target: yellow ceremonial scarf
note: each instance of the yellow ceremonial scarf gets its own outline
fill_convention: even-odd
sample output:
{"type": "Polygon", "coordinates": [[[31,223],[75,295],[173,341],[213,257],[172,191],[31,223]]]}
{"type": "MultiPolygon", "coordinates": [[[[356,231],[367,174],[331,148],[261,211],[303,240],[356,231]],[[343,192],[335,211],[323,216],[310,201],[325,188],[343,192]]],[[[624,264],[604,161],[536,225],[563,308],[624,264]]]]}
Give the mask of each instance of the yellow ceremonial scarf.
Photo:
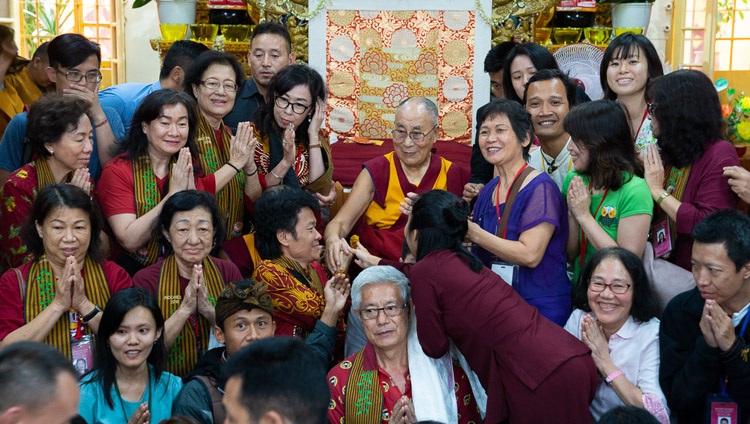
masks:
{"type": "Polygon", "coordinates": [[[380,385],[377,370],[363,370],[363,359],[365,349],[361,349],[355,356],[346,386],[345,401],[345,418],[346,422],[362,424],[380,424],[382,420],[383,400],[382,389],[380,385]]]}
{"type": "MultiPolygon", "coordinates": [[[[138,218],[144,215],[158,205],[162,198],[151,164],[150,157],[146,154],[133,160],[132,165],[134,180],[134,187],[136,211],[136,215],[138,218]]],[[[155,263],[158,257],[159,245],[156,239],[152,237],[144,249],[140,249],[135,252],[126,252],[127,255],[144,266],[147,266],[155,263]]],[[[171,165],[170,172],[169,177],[171,177],[171,165]]],[[[173,159],[170,164],[174,163],[173,159]]]]}
{"type": "MultiPolygon", "coordinates": [[[[39,259],[32,263],[27,283],[24,304],[25,323],[28,323],[36,317],[47,307],[52,303],[55,295],[55,277],[52,273],[52,269],[46,256],[42,255],[39,259]]],[[[86,256],[83,269],[86,295],[95,305],[105,305],[111,295],[102,266],[86,256]]],[[[64,314],[55,324],[46,339],[46,343],[56,347],[69,358],[72,358],[70,339],[70,323],[68,315],[64,314]]],[[[91,330],[87,327],[86,332],[91,334],[91,330]]]]}
{"type": "Polygon", "coordinates": [[[37,174],[37,188],[39,192],[45,187],[56,183],[53,175],[47,157],[40,156],[35,160],[34,164],[37,174]]]}
{"type": "MultiPolygon", "coordinates": [[[[192,371],[197,363],[199,354],[197,347],[198,343],[193,326],[188,322],[183,328],[169,350],[167,371],[178,376],[183,376],[192,371]]],[[[165,259],[160,270],[157,299],[163,315],[166,319],[173,315],[180,305],[183,292],[181,286],[179,272],[175,256],[172,254],[165,259]]],[[[208,256],[202,261],[204,283],[207,290],[209,300],[214,307],[225,283],[212,259],[208,256]]],[[[198,327],[201,345],[203,350],[207,350],[212,329],[210,324],[203,316],[198,316],[198,327]]]]}
{"type": "MultiPolygon", "coordinates": [[[[203,174],[207,175],[212,174],[229,161],[230,155],[230,147],[232,135],[229,128],[222,123],[220,128],[223,145],[220,146],[215,130],[210,126],[202,112],[197,110],[198,121],[196,142],[199,153],[199,158],[203,174]]],[[[244,205],[243,201],[245,181],[245,173],[240,170],[223,189],[217,192],[216,196],[221,212],[226,219],[227,241],[243,234],[244,211],[244,205]]]]}

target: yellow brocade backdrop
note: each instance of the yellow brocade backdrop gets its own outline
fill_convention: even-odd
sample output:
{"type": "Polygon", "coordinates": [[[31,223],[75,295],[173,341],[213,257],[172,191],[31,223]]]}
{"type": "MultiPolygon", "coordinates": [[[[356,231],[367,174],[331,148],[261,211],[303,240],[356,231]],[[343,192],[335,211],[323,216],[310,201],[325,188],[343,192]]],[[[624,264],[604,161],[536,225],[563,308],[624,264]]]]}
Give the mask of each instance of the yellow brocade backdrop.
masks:
{"type": "Polygon", "coordinates": [[[326,51],[329,122],[331,130],[346,137],[361,136],[373,139],[390,138],[396,105],[408,97],[423,96],[435,101],[439,110],[438,138],[470,144],[472,115],[475,14],[470,11],[375,11],[327,10],[326,51]]]}

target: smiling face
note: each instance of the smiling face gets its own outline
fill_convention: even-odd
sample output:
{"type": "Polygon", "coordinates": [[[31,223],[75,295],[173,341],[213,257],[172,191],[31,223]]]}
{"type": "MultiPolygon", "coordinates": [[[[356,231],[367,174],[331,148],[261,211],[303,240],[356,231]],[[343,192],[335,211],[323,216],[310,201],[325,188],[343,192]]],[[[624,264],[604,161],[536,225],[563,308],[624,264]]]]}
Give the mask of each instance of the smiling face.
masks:
{"type": "Polygon", "coordinates": [[[252,39],[250,49],[248,52],[247,59],[251,69],[253,79],[258,87],[263,93],[267,90],[274,75],[285,67],[290,65],[294,62],[295,56],[290,51],[285,39],[279,35],[266,33],[258,35],[252,39]]]}
{"type": "Polygon", "coordinates": [[[487,117],[480,126],[478,139],[480,148],[483,156],[489,163],[496,166],[509,165],[523,159],[523,148],[530,143],[530,138],[520,141],[513,130],[509,118],[503,114],[498,114],[487,117]]]}
{"type": "Polygon", "coordinates": [[[78,264],[83,264],[89,246],[91,235],[91,225],[89,216],[84,210],[61,207],[51,211],[41,224],[38,220],[35,224],[39,237],[42,239],[45,253],[49,261],[61,267],[65,264],[67,257],[74,256],[78,264]]]}
{"type": "Polygon", "coordinates": [[[84,75],[91,75],[99,73],[100,65],[96,55],[92,54],[85,61],[78,65],[70,68],[61,67],[57,70],[51,67],[46,68],[49,79],[55,83],[56,91],[58,93],[64,94],[62,90],[76,86],[81,86],[86,88],[91,91],[96,91],[100,83],[101,82],[88,82],[85,77],[78,82],[74,82],[68,81],[64,74],[70,71],[74,71],[84,75]]]}
{"type": "Polygon", "coordinates": [[[306,207],[301,209],[297,216],[297,223],[295,227],[295,231],[296,235],[280,229],[277,236],[281,245],[282,256],[295,260],[304,267],[315,261],[319,260],[322,253],[323,247],[320,243],[322,236],[317,230],[316,225],[317,221],[314,212],[309,208],[306,207]]]}
{"type": "MultiPolygon", "coordinates": [[[[376,349],[387,350],[400,347],[406,344],[409,323],[408,308],[404,308],[396,317],[387,316],[384,311],[379,311],[377,317],[369,320],[361,319],[366,338],[376,349]]],[[[384,283],[382,284],[368,284],[363,286],[361,292],[361,302],[359,310],[370,308],[383,308],[389,306],[402,306],[404,301],[395,283],[384,283]]]]}
{"type": "Polygon", "coordinates": [[[593,313],[608,333],[612,334],[619,330],[629,317],[632,308],[633,298],[633,281],[621,261],[611,256],[602,260],[598,266],[592,272],[589,283],[598,282],[605,284],[620,284],[631,285],[625,294],[614,294],[608,286],[601,292],[596,292],[588,288],[587,293],[588,303],[593,313]]]}
{"type": "Polygon", "coordinates": [[[274,104],[274,118],[278,126],[283,129],[287,128],[291,123],[296,130],[312,113],[312,108],[313,102],[309,88],[305,85],[297,85],[285,93],[279,95],[274,104]],[[294,112],[293,108],[301,108],[294,105],[299,105],[304,106],[304,111],[300,114],[294,112]],[[286,104],[285,108],[280,108],[279,103],[286,104]]]}
{"type": "Polygon", "coordinates": [[[568,142],[567,148],[570,153],[573,163],[575,171],[579,173],[584,172],[588,170],[589,164],[589,150],[581,143],[573,139],[569,144],[568,142]]]}
{"type": "MultiPolygon", "coordinates": [[[[619,96],[638,95],[643,96],[648,80],[648,65],[646,60],[646,56],[643,50],[639,48],[636,53],[627,58],[619,59],[612,59],[607,68],[607,83],[611,90],[619,96]]],[[[615,58],[620,56],[621,52],[617,51],[613,56],[615,58]]]]}
{"type": "Polygon", "coordinates": [[[197,207],[189,211],[176,212],[173,217],[168,231],[165,235],[171,244],[175,254],[176,259],[184,264],[189,265],[201,263],[204,258],[210,254],[214,244],[214,230],[212,218],[210,211],[202,207],[197,207]]]}
{"type": "Polygon", "coordinates": [[[178,153],[180,149],[186,145],[189,132],[189,121],[187,108],[182,104],[164,105],[163,107],[160,116],[148,123],[142,122],[142,129],[146,136],[149,142],[149,154],[168,157],[178,153]]]}
{"type": "Polygon", "coordinates": [[[48,151],[53,153],[47,160],[53,161],[67,172],[73,171],[77,169],[89,167],[88,166],[93,149],[93,133],[90,119],[84,114],[79,119],[78,124],[74,127],[69,127],[68,131],[62,134],[58,141],[51,143],[45,143],[45,147],[48,151]]]}
{"type": "Polygon", "coordinates": [[[200,110],[210,122],[217,123],[232,110],[236,96],[236,91],[227,91],[224,87],[225,84],[237,84],[237,76],[231,66],[223,64],[215,63],[208,67],[201,77],[201,81],[208,82],[216,82],[220,85],[215,89],[209,89],[203,84],[193,85],[192,89],[197,101],[200,110]]]}
{"type": "Polygon", "coordinates": [[[223,331],[217,326],[214,327],[214,335],[219,343],[224,343],[226,347],[226,355],[230,356],[245,346],[257,340],[272,337],[275,332],[276,324],[270,314],[259,308],[255,308],[250,310],[241,310],[229,316],[223,323],[224,327],[223,331]]]}
{"type": "Polygon", "coordinates": [[[528,86],[527,94],[526,109],[531,115],[535,135],[542,141],[549,140],[554,140],[564,135],[567,136],[563,127],[563,121],[569,110],[569,105],[564,84],[561,80],[555,78],[549,80],[539,81],[535,81],[528,86]]]}
{"type": "Polygon", "coordinates": [[[395,136],[393,141],[394,151],[402,164],[408,167],[420,167],[427,164],[431,156],[431,151],[436,138],[437,129],[435,123],[427,109],[419,101],[408,101],[396,110],[395,121],[395,130],[405,131],[406,133],[419,132],[426,134],[419,143],[415,142],[410,136],[398,141],[395,136]]]}
{"type": "Polygon", "coordinates": [[[707,244],[694,242],[692,253],[692,273],[702,297],[714,300],[725,309],[737,311],[743,307],[750,299],[750,282],[746,281],[750,278],[750,263],[737,270],[735,264],[729,257],[726,248],[723,243],[717,243],[707,244]]]}
{"type": "Polygon", "coordinates": [[[512,60],[510,67],[510,76],[513,87],[517,95],[522,100],[525,88],[525,87],[531,77],[538,71],[528,55],[518,55],[512,60]]]}
{"type": "Polygon", "coordinates": [[[111,351],[118,364],[118,368],[123,368],[131,370],[136,370],[146,366],[147,361],[155,342],[161,335],[161,330],[156,328],[156,323],[154,317],[148,309],[142,306],[137,306],[126,313],[120,325],[114,333],[109,336],[108,341],[111,351]]]}

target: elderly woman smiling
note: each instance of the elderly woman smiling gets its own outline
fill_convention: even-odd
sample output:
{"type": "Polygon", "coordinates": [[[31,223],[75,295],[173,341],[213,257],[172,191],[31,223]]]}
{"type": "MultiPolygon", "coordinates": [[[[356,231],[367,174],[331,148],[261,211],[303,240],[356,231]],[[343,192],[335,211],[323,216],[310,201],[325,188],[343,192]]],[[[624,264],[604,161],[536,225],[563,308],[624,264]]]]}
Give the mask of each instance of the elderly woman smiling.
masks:
{"type": "Polygon", "coordinates": [[[172,253],[163,260],[140,271],[134,277],[134,284],[147,290],[154,295],[164,316],[169,317],[165,322],[164,341],[169,350],[167,370],[181,377],[192,370],[201,354],[208,349],[210,334],[215,323],[214,304],[225,284],[242,278],[239,271],[234,264],[211,256],[212,250],[223,241],[223,222],[215,200],[209,193],[192,190],[186,190],[175,194],[166,201],[159,216],[154,236],[163,238],[171,247],[172,253]]]}

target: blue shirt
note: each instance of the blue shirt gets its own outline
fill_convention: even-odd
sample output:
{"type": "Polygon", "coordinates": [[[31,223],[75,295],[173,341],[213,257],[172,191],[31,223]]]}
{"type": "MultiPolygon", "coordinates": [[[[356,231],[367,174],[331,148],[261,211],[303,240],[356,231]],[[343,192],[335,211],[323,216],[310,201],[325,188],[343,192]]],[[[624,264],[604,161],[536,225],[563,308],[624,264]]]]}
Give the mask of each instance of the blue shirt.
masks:
{"type": "Polygon", "coordinates": [[[92,377],[96,372],[84,376],[80,383],[80,393],[79,414],[85,419],[88,424],[122,424],[128,421],[140,404],[144,403],[150,403],[150,423],[157,423],[171,417],[173,402],[182,387],[182,380],[178,377],[167,372],[162,373],[158,382],[154,381],[153,368],[149,364],[150,374],[149,385],[140,400],[136,402],[131,402],[124,400],[118,395],[114,385],[109,389],[114,408],[110,408],[105,399],[102,385],[100,381],[92,381],[92,377]],[[152,397],[149,402],[149,392],[152,397]]]}
{"type": "Polygon", "coordinates": [[[144,98],[149,94],[157,90],[161,89],[161,83],[158,81],[152,84],[136,83],[126,83],[112,86],[100,91],[98,95],[100,104],[103,108],[107,106],[118,113],[124,126],[125,136],[129,133],[134,113],[144,98]]]}
{"type": "MultiPolygon", "coordinates": [[[[13,117],[8,125],[0,143],[0,168],[9,172],[13,172],[27,163],[23,159],[23,147],[26,140],[27,124],[28,120],[27,116],[27,112],[23,112],[13,117]]],[[[115,137],[117,142],[121,142],[125,136],[124,127],[119,114],[111,108],[102,106],[103,110],[115,137]]],[[[94,129],[93,144],[93,150],[90,158],[89,167],[89,171],[91,176],[95,181],[99,178],[102,166],[100,164],[96,140],[96,131],[92,120],[92,129],[94,129]]]]}
{"type": "Polygon", "coordinates": [[[238,123],[246,121],[255,122],[255,114],[258,109],[265,101],[264,97],[259,92],[256,84],[252,78],[248,78],[243,84],[237,94],[233,108],[223,119],[224,124],[230,127],[233,134],[236,133],[238,123]]]}

